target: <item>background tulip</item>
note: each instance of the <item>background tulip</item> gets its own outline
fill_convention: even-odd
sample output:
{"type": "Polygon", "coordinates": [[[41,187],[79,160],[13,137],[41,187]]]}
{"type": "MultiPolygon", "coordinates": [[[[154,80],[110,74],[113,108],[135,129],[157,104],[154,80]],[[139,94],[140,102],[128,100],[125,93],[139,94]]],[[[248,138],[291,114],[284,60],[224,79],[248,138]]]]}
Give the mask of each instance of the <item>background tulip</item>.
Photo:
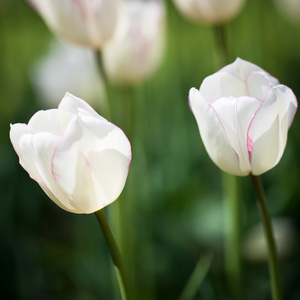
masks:
{"type": "Polygon", "coordinates": [[[129,22],[128,26],[121,36],[121,34],[104,46],[103,53],[104,64],[108,77],[114,81],[124,83],[133,83],[141,80],[152,73],[157,67],[161,60],[163,52],[165,37],[165,8],[162,1],[155,0],[145,1],[130,0],[126,2],[126,11],[129,22]]]}
{"type": "Polygon", "coordinates": [[[278,8],[278,10],[282,15],[286,17],[287,20],[300,24],[300,17],[299,19],[300,13],[300,0],[274,0],[278,8]]]}
{"type": "Polygon", "coordinates": [[[245,0],[173,0],[179,10],[188,18],[194,21],[202,23],[220,23],[229,19],[235,16],[241,10],[245,0]]]}
{"type": "Polygon", "coordinates": [[[196,118],[204,145],[209,155],[218,167],[231,174],[243,176],[248,174],[259,175],[274,167],[279,161],[283,154],[287,139],[287,132],[293,120],[297,107],[297,100],[290,88],[279,84],[278,80],[273,77],[256,65],[238,58],[235,62],[225,67],[216,73],[204,79],[199,91],[192,87],[189,94],[190,106],[196,118]]]}
{"type": "Polygon", "coordinates": [[[74,43],[84,46],[90,46],[95,48],[99,48],[114,35],[118,23],[121,17],[122,0],[83,0],[79,1],[67,0],[28,0],[43,18],[49,27],[57,34],[69,40],[74,43]]]}
{"type": "Polygon", "coordinates": [[[77,213],[92,213],[104,207],[114,201],[120,195],[126,180],[131,159],[131,149],[130,144],[123,131],[97,114],[86,102],[67,93],[59,105],[58,109],[54,109],[37,112],[30,120],[28,124],[17,124],[11,125],[10,136],[13,146],[19,157],[21,166],[29,173],[31,178],[38,182],[47,195],[60,207],[70,212],[77,213]]]}

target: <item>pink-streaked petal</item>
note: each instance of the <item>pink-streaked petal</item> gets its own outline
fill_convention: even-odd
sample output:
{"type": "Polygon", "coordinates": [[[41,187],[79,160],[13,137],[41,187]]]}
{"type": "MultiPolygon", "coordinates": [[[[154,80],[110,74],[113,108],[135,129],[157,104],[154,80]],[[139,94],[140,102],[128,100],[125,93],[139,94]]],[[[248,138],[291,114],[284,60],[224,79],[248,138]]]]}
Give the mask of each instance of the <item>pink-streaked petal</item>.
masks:
{"type": "Polygon", "coordinates": [[[236,76],[226,72],[222,72],[220,71],[216,73],[205,78],[200,88],[200,92],[206,100],[210,103],[222,97],[239,97],[247,95],[247,92],[245,82],[236,76]]]}
{"type": "Polygon", "coordinates": [[[86,214],[97,210],[114,201],[122,190],[125,183],[131,158],[130,143],[122,131],[118,128],[105,120],[99,119],[84,115],[73,120],[62,138],[55,151],[52,161],[53,174],[56,180],[71,196],[72,205],[86,214]],[[107,191],[112,186],[114,186],[115,191],[107,191]],[[114,184],[110,182],[114,176],[116,179],[114,184]],[[111,170],[103,169],[105,168],[111,168],[111,170]],[[118,179],[120,175],[122,179],[118,179]],[[111,176],[112,172],[115,175],[111,176]]]}
{"type": "Polygon", "coordinates": [[[213,108],[208,104],[199,91],[192,87],[189,94],[189,101],[191,109],[197,121],[201,137],[205,147],[210,157],[218,167],[224,171],[234,175],[243,176],[248,175],[250,171],[244,172],[240,169],[239,159],[238,155],[233,148],[229,141],[224,127],[213,108]]]}
{"type": "Polygon", "coordinates": [[[76,116],[69,112],[56,109],[52,109],[44,111],[39,111],[33,115],[29,122],[26,131],[26,133],[36,134],[34,133],[44,132],[51,133],[58,136],[62,135],[69,122],[76,116]]]}
{"type": "Polygon", "coordinates": [[[235,151],[239,158],[239,162],[240,168],[243,173],[249,173],[251,169],[248,153],[247,144],[247,134],[249,125],[254,115],[262,102],[255,98],[247,97],[234,98],[232,97],[227,97],[225,98],[221,98],[214,102],[212,105],[226,133],[227,139],[231,146],[235,151]]]}
{"type": "Polygon", "coordinates": [[[279,84],[278,80],[273,77],[268,75],[266,72],[260,71],[256,71],[251,73],[250,73],[248,77],[247,78],[247,83],[246,81],[247,87],[247,95],[253,97],[263,100],[267,95],[269,93],[270,89],[279,84]]]}
{"type": "Polygon", "coordinates": [[[19,154],[21,166],[27,171],[31,178],[38,182],[43,189],[47,194],[56,204],[60,201],[60,206],[69,211],[74,211],[74,208],[70,204],[66,193],[55,181],[52,174],[51,167],[51,160],[55,147],[59,140],[58,136],[48,133],[44,133],[30,134],[25,134],[20,138],[19,143],[20,154],[19,154]]]}
{"type": "Polygon", "coordinates": [[[283,154],[287,139],[288,130],[293,120],[297,107],[297,100],[291,89],[283,85],[278,85],[272,89],[267,97],[258,110],[253,119],[249,128],[248,134],[249,152],[251,163],[252,173],[255,175],[259,175],[274,167],[279,161],[283,154]]]}

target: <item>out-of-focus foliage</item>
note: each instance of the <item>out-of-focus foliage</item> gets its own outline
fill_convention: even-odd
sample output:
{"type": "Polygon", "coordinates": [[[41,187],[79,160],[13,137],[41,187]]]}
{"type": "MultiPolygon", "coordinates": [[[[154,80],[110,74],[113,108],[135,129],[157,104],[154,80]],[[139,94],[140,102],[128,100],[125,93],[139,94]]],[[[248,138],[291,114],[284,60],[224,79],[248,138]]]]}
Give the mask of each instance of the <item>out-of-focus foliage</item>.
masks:
{"type": "MultiPolygon", "coordinates": [[[[223,238],[223,208],[220,171],[209,159],[200,139],[196,122],[188,106],[187,95],[191,87],[199,87],[203,79],[219,69],[219,64],[213,27],[190,24],[175,10],[172,1],[166,1],[168,18],[167,23],[167,46],[164,60],[159,70],[146,82],[133,89],[114,86],[111,90],[113,121],[129,135],[132,143],[133,157],[127,184],[121,197],[106,210],[110,216],[118,205],[128,213],[121,228],[126,238],[119,241],[126,263],[130,262],[130,275],[136,299],[178,299],[201,254],[213,251],[211,267],[199,290],[195,299],[230,299],[224,271],[223,238]],[[134,125],[127,124],[129,112],[134,125]]],[[[48,199],[39,187],[19,165],[8,136],[10,123],[25,122],[38,110],[44,108],[34,89],[29,76],[33,65],[47,53],[53,37],[41,19],[24,1],[6,0],[0,2],[0,152],[0,268],[1,272],[0,299],[118,299],[118,294],[113,294],[115,283],[109,254],[95,217],[91,215],[73,215],[60,209],[48,199]]],[[[271,0],[248,0],[242,12],[227,25],[229,54],[231,62],[238,56],[260,66],[293,90],[300,99],[300,26],[284,20],[271,0]]],[[[294,225],[293,235],[299,236],[300,184],[300,118],[297,114],[290,130],[286,152],[277,167],[262,176],[272,217],[285,217],[294,225]]],[[[243,291],[246,299],[269,299],[269,279],[267,263],[249,261],[243,257],[243,291]]],[[[300,299],[300,260],[297,239],[291,253],[281,260],[282,285],[286,299],[300,299]]],[[[242,233],[245,237],[251,227],[260,221],[249,178],[240,178],[242,210],[242,233]]],[[[114,232],[119,240],[118,224],[112,223],[114,232]]]]}

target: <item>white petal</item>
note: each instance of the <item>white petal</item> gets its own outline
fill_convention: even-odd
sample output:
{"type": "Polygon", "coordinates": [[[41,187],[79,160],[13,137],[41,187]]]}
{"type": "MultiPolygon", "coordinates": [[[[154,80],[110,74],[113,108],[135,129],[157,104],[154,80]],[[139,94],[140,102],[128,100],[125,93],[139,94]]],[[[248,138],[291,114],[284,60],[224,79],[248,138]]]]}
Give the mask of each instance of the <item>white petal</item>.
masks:
{"type": "Polygon", "coordinates": [[[230,144],[237,154],[239,158],[239,162],[241,171],[246,174],[250,172],[251,168],[249,158],[247,144],[247,136],[248,128],[253,117],[259,107],[261,102],[255,98],[247,97],[234,98],[232,97],[228,97],[224,98],[221,98],[214,102],[212,105],[219,119],[222,124],[228,140],[230,144]]]}
{"type": "Polygon", "coordinates": [[[259,175],[274,167],[279,161],[283,154],[287,139],[287,132],[293,120],[297,107],[297,100],[291,89],[283,85],[280,85],[273,88],[255,115],[249,128],[248,137],[248,148],[251,156],[252,172],[255,175],[259,175]]]}
{"type": "Polygon", "coordinates": [[[247,78],[247,95],[253,97],[255,97],[261,100],[262,100],[266,97],[270,90],[270,89],[279,84],[278,80],[273,77],[269,76],[266,72],[259,71],[250,72],[247,78]]]}
{"type": "Polygon", "coordinates": [[[56,109],[52,109],[44,111],[39,111],[33,115],[29,121],[27,126],[26,133],[30,133],[32,134],[36,133],[43,132],[51,133],[58,136],[62,135],[65,129],[68,124],[75,116],[74,114],[56,109]]]}
{"type": "Polygon", "coordinates": [[[48,196],[58,205],[65,210],[73,212],[74,208],[69,204],[68,196],[62,188],[55,181],[52,174],[51,169],[51,160],[56,144],[58,143],[59,137],[49,133],[39,133],[35,134],[26,134],[21,137],[19,141],[19,147],[20,151],[19,155],[21,164],[25,170],[29,173],[30,177],[39,183],[48,196]]]}
{"type": "Polygon", "coordinates": [[[206,100],[210,103],[222,97],[228,97],[230,96],[235,97],[239,97],[247,95],[247,92],[245,82],[238,77],[233,74],[226,72],[222,72],[220,71],[216,73],[205,78],[202,83],[200,88],[200,92],[206,100]]]}
{"type": "Polygon", "coordinates": [[[84,213],[89,213],[97,210],[114,201],[123,189],[127,175],[131,157],[130,145],[128,140],[122,131],[112,124],[101,119],[85,116],[81,116],[71,122],[69,127],[57,147],[52,162],[54,177],[72,197],[72,203],[76,208],[84,213]],[[108,190],[114,186],[114,191],[108,190]],[[108,171],[106,168],[112,168],[108,171]]]}
{"type": "Polygon", "coordinates": [[[78,114],[79,111],[86,111],[87,113],[93,115],[91,116],[102,118],[102,117],[97,114],[97,113],[88,103],[81,99],[67,92],[62,100],[59,105],[57,109],[75,114],[78,114]]]}
{"type": "Polygon", "coordinates": [[[38,0],[33,1],[34,5],[45,20],[51,29],[60,35],[75,43],[85,46],[91,46],[97,48],[101,46],[105,42],[112,37],[116,28],[119,19],[120,9],[120,4],[119,0],[85,0],[75,1],[67,0],[63,1],[59,0],[38,0]]]}
{"type": "Polygon", "coordinates": [[[22,135],[24,135],[26,131],[27,126],[28,125],[19,123],[17,124],[11,124],[10,127],[10,139],[15,150],[18,155],[19,156],[20,156],[19,143],[19,141],[22,135]]]}
{"type": "Polygon", "coordinates": [[[255,72],[261,72],[259,71],[265,72],[263,69],[252,63],[244,60],[240,58],[237,58],[234,62],[224,67],[219,71],[217,72],[223,73],[221,72],[229,73],[233,76],[234,76],[245,82],[247,79],[250,73],[255,72]]]}
{"type": "Polygon", "coordinates": [[[84,22],[83,15],[81,8],[80,2],[75,1],[47,0],[35,0],[34,3],[39,12],[42,16],[50,28],[60,35],[76,43],[83,45],[89,45],[90,43],[87,32],[84,22]]]}
{"type": "Polygon", "coordinates": [[[202,96],[200,92],[194,88],[191,88],[189,95],[189,101],[191,109],[194,114],[197,121],[201,136],[205,147],[209,155],[216,165],[224,171],[234,175],[243,176],[248,174],[249,172],[244,173],[240,168],[239,162],[239,158],[229,141],[223,126],[217,114],[214,110],[206,101],[202,96]]]}

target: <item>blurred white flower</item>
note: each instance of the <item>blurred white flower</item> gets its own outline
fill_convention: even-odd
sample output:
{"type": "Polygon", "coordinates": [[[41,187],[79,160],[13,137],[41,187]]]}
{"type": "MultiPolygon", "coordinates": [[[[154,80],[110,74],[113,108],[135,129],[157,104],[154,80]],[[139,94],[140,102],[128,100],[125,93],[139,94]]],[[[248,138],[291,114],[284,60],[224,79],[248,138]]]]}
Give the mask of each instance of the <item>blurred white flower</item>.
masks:
{"type": "Polygon", "coordinates": [[[38,111],[30,120],[28,124],[17,124],[11,125],[10,138],[14,148],[19,157],[20,164],[58,206],[67,211],[75,213],[92,213],[108,205],[118,198],[124,187],[128,173],[131,160],[131,148],[130,143],[122,130],[99,115],[84,101],[67,93],[61,102],[58,108],[44,111],[38,111]]]}
{"type": "Polygon", "coordinates": [[[235,62],[223,68],[214,74],[205,78],[201,85],[199,90],[192,88],[189,94],[190,107],[196,118],[202,139],[209,156],[220,169],[233,175],[244,176],[250,174],[259,175],[271,169],[278,163],[282,156],[287,142],[287,134],[297,109],[297,100],[291,89],[284,85],[279,84],[278,80],[273,77],[256,65],[238,58],[235,62]]]}
{"type": "Polygon", "coordinates": [[[300,24],[300,0],[274,0],[276,5],[277,5],[279,12],[288,20],[300,24]]]}
{"type": "Polygon", "coordinates": [[[221,23],[230,19],[236,16],[241,10],[246,0],[173,0],[178,9],[184,16],[193,21],[200,23],[221,23]]]}
{"type": "Polygon", "coordinates": [[[162,59],[165,40],[165,7],[162,1],[156,0],[145,1],[131,0],[127,0],[125,8],[129,22],[123,33],[117,36],[103,48],[103,61],[106,72],[109,78],[113,81],[121,83],[135,83],[144,79],[152,74],[158,66],[162,59]]]}
{"type": "Polygon", "coordinates": [[[36,62],[30,72],[30,75],[33,86],[37,94],[37,99],[39,100],[43,107],[49,108],[58,105],[61,98],[65,93],[67,91],[83,99],[89,99],[89,104],[94,105],[101,105],[101,100],[105,99],[105,92],[95,64],[95,58],[89,50],[61,41],[55,40],[51,45],[49,51],[46,55],[36,62]]]}
{"type": "Polygon", "coordinates": [[[121,19],[122,7],[122,0],[80,0],[76,1],[72,0],[27,0],[37,11],[42,17],[51,30],[72,42],[83,46],[87,46],[95,48],[101,48],[105,42],[112,38],[116,30],[118,23],[121,19]]]}
{"type": "MultiPolygon", "coordinates": [[[[274,219],[272,222],[274,234],[274,237],[276,245],[279,258],[285,258],[289,256],[293,251],[295,249],[296,243],[295,243],[297,236],[296,230],[294,224],[288,219],[274,219]]],[[[243,256],[249,260],[259,262],[268,260],[268,249],[265,237],[263,228],[261,224],[252,227],[246,234],[244,239],[242,248],[243,256]]]]}

